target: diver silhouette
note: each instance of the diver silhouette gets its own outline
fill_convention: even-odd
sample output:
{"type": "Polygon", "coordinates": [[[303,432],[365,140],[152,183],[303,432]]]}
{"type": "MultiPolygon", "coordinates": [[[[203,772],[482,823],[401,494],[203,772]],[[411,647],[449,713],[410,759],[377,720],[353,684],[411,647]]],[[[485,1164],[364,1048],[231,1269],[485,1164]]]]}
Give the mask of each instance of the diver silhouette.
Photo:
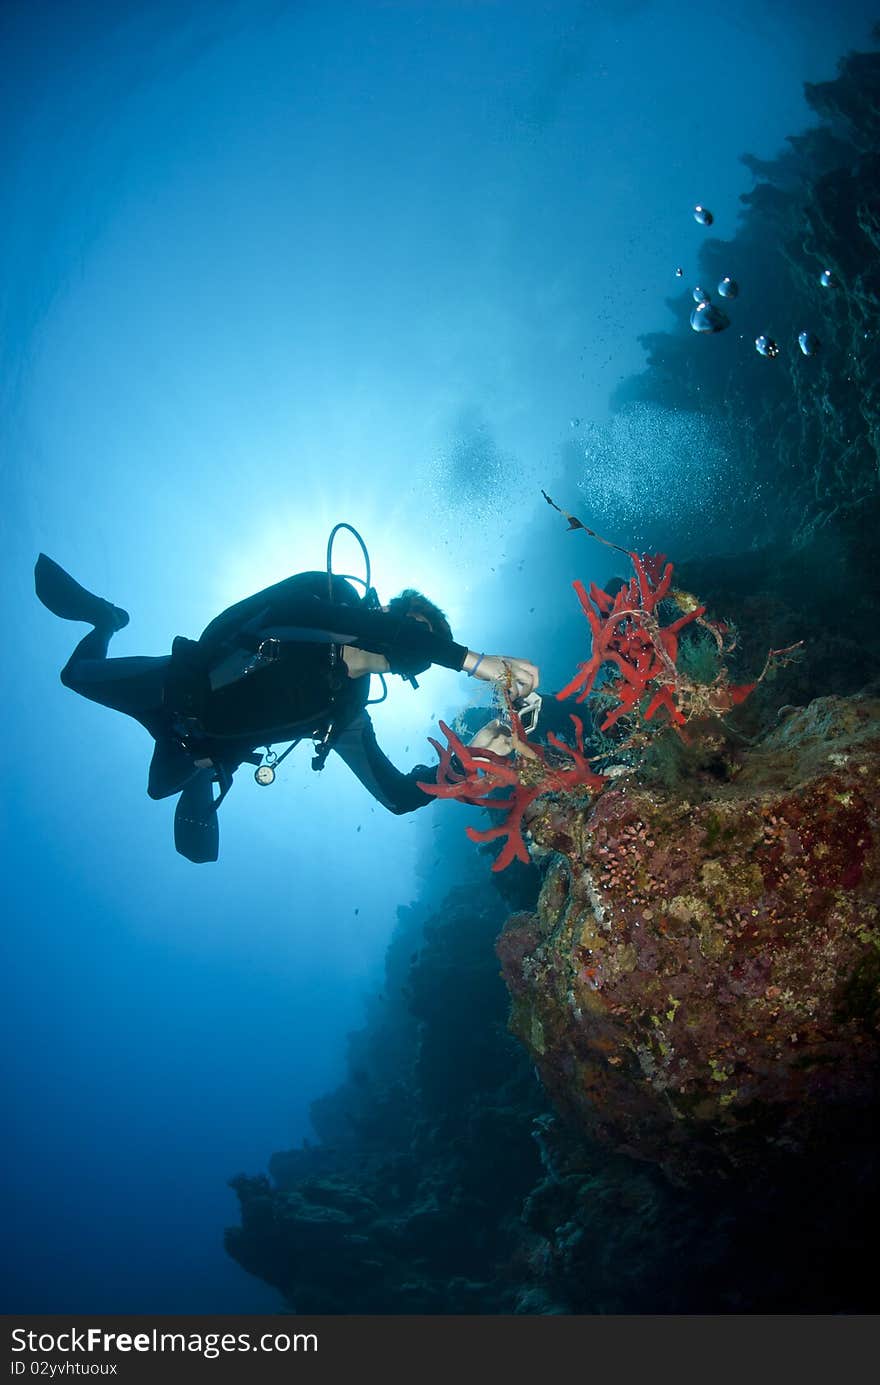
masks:
{"type": "MultiPolygon", "coordinates": [[[[342,758],[375,800],[394,814],[408,813],[434,800],[417,786],[435,780],[437,768],[418,765],[406,774],[397,769],[379,747],[368,710],[370,674],[396,673],[411,682],[434,663],[483,680],[503,683],[513,697],[525,697],[537,687],[539,669],[527,660],[477,653],[454,641],[447,619],[435,604],[409,588],[382,607],[371,586],[362,597],[348,578],[332,574],[328,548],[328,571],[300,572],[233,605],[213,620],[196,640],[177,636],[168,656],[107,658],[110,638],[129,623],[128,613],[85,589],[48,556],[40,554],[35,566],[35,594],[54,615],[92,625],[61,671],[61,683],[84,697],[135,718],[155,740],[146,791],[155,800],[179,793],[174,825],[175,848],[192,862],[216,861],[219,850],[218,808],[241,764],[255,764],[257,783],[271,783],[278,758],[271,746],[308,739],[315,743],[313,767],[320,770],[331,750],[342,758]]],[[[508,749],[493,722],[471,744],[508,749]]]]}

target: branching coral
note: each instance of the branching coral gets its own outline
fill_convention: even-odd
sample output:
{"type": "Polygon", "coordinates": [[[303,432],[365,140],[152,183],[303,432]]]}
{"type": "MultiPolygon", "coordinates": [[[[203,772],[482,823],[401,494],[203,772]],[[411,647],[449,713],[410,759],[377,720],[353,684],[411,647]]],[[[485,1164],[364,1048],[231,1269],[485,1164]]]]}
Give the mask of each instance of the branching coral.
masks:
{"type": "MultiPolygon", "coordinates": [[[[613,596],[591,583],[588,591],[580,580],[573,583],[593,636],[592,654],[557,697],[561,699],[574,695],[582,702],[593,692],[597,676],[605,663],[614,665],[620,677],[601,686],[602,697],[613,703],[599,729],[602,733],[626,716],[648,723],[662,709],[679,734],[692,718],[722,714],[747,698],[775,660],[782,659],[798,646],[771,651],[760,677],[753,684],[733,685],[723,664],[711,683],[698,683],[677,666],[680,630],[695,622],[711,635],[721,657],[735,646],[728,626],[705,619],[706,608],[686,593],[672,588],[673,567],[662,554],[646,555],[619,548],[564,511],[543,491],[546,501],[568,519],[570,529],[579,529],[630,557],[635,575],[613,596]],[[664,602],[675,604],[683,614],[662,625],[659,611],[664,602]]],[[[523,834],[525,811],[542,795],[582,788],[596,793],[607,781],[593,770],[584,750],[583,723],[574,715],[575,742],[573,746],[548,732],[550,750],[529,741],[508,689],[501,691],[511,728],[513,755],[502,755],[486,748],[467,747],[443,720],[439,724],[447,745],[429,737],[440,758],[435,783],[419,782],[419,787],[429,795],[452,799],[505,815],[499,824],[486,829],[467,828],[470,840],[483,843],[506,838],[492,868],[501,872],[516,858],[528,865],[530,858],[523,834]]],[[[635,734],[626,741],[627,747],[638,742],[635,734]]]]}
{"type": "Polygon", "coordinates": [[[549,732],[547,740],[558,754],[554,756],[542,747],[528,742],[521,722],[513,707],[508,707],[516,750],[514,756],[503,756],[487,749],[471,751],[442,720],[439,724],[447,742],[445,746],[430,738],[440,758],[436,783],[420,783],[419,787],[429,794],[504,813],[504,820],[498,825],[484,830],[468,827],[467,832],[472,841],[483,843],[506,838],[505,844],[493,864],[493,871],[502,871],[516,858],[527,864],[530,858],[523,836],[524,813],[536,799],[547,793],[569,792],[580,787],[596,793],[606,781],[593,771],[584,753],[582,721],[574,715],[575,744],[571,745],[549,732]],[[505,789],[506,797],[492,797],[505,789]]]}
{"type": "Polygon", "coordinates": [[[557,696],[560,701],[577,693],[576,701],[584,701],[593,690],[598,673],[607,662],[615,666],[620,677],[604,685],[602,691],[616,703],[599,727],[605,732],[622,717],[634,713],[647,723],[662,709],[679,732],[692,718],[723,714],[746,699],[775,662],[781,661],[799,646],[770,651],[762,674],[751,684],[732,685],[723,666],[710,684],[696,683],[677,667],[680,631],[694,621],[711,633],[722,656],[733,650],[726,625],[705,619],[706,609],[695,598],[672,587],[673,567],[663,554],[639,554],[610,543],[556,505],[544,491],[544,500],[568,519],[570,529],[581,529],[607,546],[627,554],[635,574],[613,597],[591,582],[589,592],[579,580],[573,584],[592,633],[592,654],[557,696]],[[684,613],[667,624],[661,624],[660,609],[664,602],[673,604],[684,613]]]}

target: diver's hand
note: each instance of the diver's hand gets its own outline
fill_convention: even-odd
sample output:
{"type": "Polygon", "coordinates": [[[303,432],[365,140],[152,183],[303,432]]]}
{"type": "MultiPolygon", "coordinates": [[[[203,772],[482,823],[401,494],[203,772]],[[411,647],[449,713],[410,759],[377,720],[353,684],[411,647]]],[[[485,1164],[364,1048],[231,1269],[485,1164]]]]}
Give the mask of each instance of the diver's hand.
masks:
{"type": "Polygon", "coordinates": [[[468,749],[472,752],[478,752],[482,750],[488,750],[500,755],[508,755],[513,751],[514,747],[511,729],[498,719],[493,719],[478,731],[468,744],[468,749]]]}
{"type": "Polygon", "coordinates": [[[479,655],[469,651],[464,661],[463,670],[483,681],[500,683],[514,699],[526,696],[537,688],[539,680],[539,669],[535,664],[522,659],[504,656],[479,655]]]}

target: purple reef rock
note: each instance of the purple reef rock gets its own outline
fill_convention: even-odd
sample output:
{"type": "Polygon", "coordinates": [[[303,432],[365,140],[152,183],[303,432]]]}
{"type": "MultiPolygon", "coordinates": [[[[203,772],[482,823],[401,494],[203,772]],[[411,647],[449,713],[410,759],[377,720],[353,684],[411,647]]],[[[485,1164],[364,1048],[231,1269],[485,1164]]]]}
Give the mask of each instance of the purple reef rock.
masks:
{"type": "Polygon", "coordinates": [[[769,1159],[789,1153],[808,1156],[832,1148],[836,1127],[870,1120],[877,1105],[880,1070],[877,1020],[880,971],[880,702],[865,697],[822,697],[804,708],[784,708],[778,725],[755,745],[728,758],[726,774],[715,782],[665,787],[632,770],[592,803],[544,801],[528,826],[534,845],[552,853],[535,913],[511,917],[496,946],[512,1001],[510,1027],[527,1048],[554,1104],[580,1131],[630,1155],[659,1164],[677,1183],[732,1174],[758,1177],[769,1159]]]}

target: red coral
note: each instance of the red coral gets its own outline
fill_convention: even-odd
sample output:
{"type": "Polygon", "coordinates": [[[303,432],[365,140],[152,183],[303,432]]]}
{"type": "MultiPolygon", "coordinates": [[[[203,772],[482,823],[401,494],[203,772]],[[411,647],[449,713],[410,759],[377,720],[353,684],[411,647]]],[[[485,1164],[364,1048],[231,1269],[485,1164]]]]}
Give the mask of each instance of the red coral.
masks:
{"type": "Polygon", "coordinates": [[[669,625],[661,626],[656,611],[670,592],[673,568],[663,554],[645,555],[629,552],[635,574],[612,598],[592,582],[588,594],[580,580],[573,584],[593,635],[591,659],[581,664],[575,677],[556,695],[560,700],[577,693],[578,702],[588,698],[602,664],[614,663],[621,677],[607,687],[619,704],[608,714],[600,729],[607,730],[623,715],[636,709],[649,690],[654,693],[643,715],[648,721],[663,707],[673,724],[681,727],[687,719],[676,699],[680,681],[675,666],[678,653],[678,634],[684,626],[703,617],[706,607],[694,606],[669,625]]]}
{"type": "MultiPolygon", "coordinates": [[[[765,667],[755,683],[731,686],[724,666],[711,684],[697,684],[678,670],[679,632],[694,621],[713,636],[720,656],[734,647],[727,625],[704,618],[706,609],[686,593],[672,589],[673,567],[663,554],[638,554],[609,542],[559,506],[543,491],[545,501],[569,520],[569,529],[579,530],[629,557],[635,574],[613,597],[592,582],[588,592],[580,580],[573,584],[593,634],[592,654],[557,697],[563,699],[577,693],[577,701],[584,701],[593,690],[597,674],[606,662],[614,665],[620,676],[603,689],[617,701],[599,728],[605,731],[630,712],[648,722],[662,709],[681,736],[685,725],[692,717],[722,714],[746,699],[775,662],[787,662],[800,645],[770,651],[765,667]],[[664,600],[674,602],[684,614],[661,626],[658,611],[664,600]]],[[[448,744],[429,738],[439,756],[436,782],[417,785],[426,793],[505,813],[502,823],[484,830],[468,827],[468,836],[477,843],[507,838],[492,867],[495,872],[505,869],[515,857],[527,864],[530,858],[522,833],[525,812],[538,797],[582,787],[595,792],[607,781],[593,771],[584,753],[582,721],[574,715],[575,747],[548,733],[548,743],[565,757],[562,761],[530,742],[514,710],[509,689],[504,694],[512,726],[515,755],[505,757],[487,749],[470,750],[442,720],[439,724],[448,744]],[[492,797],[500,791],[507,791],[505,797],[492,797]]],[[[625,745],[637,743],[634,735],[625,745]]]]}
{"type": "Polygon", "coordinates": [[[637,554],[608,541],[559,506],[543,491],[546,502],[568,519],[570,529],[579,530],[630,558],[635,574],[613,597],[592,582],[588,593],[579,580],[573,584],[592,633],[592,655],[557,696],[561,700],[577,693],[577,701],[584,701],[593,689],[597,675],[604,664],[612,663],[621,675],[603,689],[617,701],[599,728],[605,732],[627,713],[639,714],[643,699],[648,699],[641,716],[647,723],[662,709],[681,736],[684,725],[695,716],[720,716],[746,699],[774,664],[788,663],[803,643],[771,651],[756,682],[731,686],[724,666],[711,684],[697,684],[678,670],[679,632],[694,621],[713,636],[720,656],[731,651],[735,643],[726,624],[705,619],[706,607],[671,586],[673,569],[664,554],[637,554]],[[659,607],[664,600],[675,602],[684,613],[666,626],[659,623],[659,607]]]}
{"type": "Polygon", "coordinates": [[[548,733],[548,742],[566,757],[564,761],[552,761],[543,747],[528,742],[520,720],[511,709],[512,728],[521,751],[514,756],[502,756],[486,749],[472,752],[442,720],[439,724],[447,742],[446,747],[429,737],[440,758],[436,783],[420,783],[419,787],[426,793],[505,813],[503,823],[484,830],[468,827],[467,834],[473,841],[483,843],[502,838],[508,839],[492,866],[493,871],[503,871],[515,857],[528,865],[530,857],[523,836],[523,819],[526,809],[541,795],[553,792],[569,792],[580,786],[595,792],[605,784],[604,778],[593,771],[584,753],[582,721],[574,715],[571,719],[575,728],[575,745],[571,746],[552,733],[548,733]],[[501,789],[509,790],[506,797],[492,798],[501,789]]]}

